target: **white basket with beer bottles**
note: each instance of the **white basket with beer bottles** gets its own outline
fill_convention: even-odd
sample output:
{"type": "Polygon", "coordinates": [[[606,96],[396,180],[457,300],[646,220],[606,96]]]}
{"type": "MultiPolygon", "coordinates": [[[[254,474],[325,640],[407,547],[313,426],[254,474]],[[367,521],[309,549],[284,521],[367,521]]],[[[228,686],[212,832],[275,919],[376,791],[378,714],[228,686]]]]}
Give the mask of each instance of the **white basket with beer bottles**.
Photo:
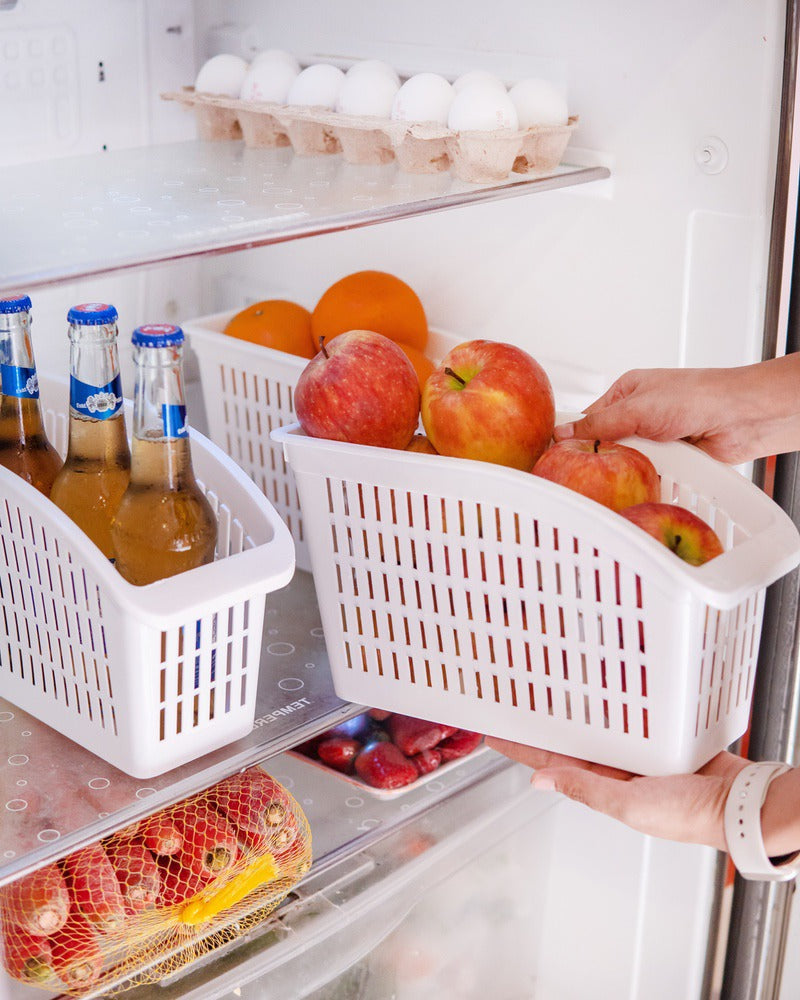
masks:
{"type": "MultiPolygon", "coordinates": [[[[0,593],[4,609],[0,639],[0,690],[6,699],[136,778],[155,776],[248,734],[253,724],[266,594],[288,584],[294,570],[294,548],[289,532],[267,498],[235,464],[209,440],[190,429],[193,470],[218,520],[218,541],[214,562],[140,588],[127,582],[76,525],[48,499],[16,475],[0,466],[0,593]]],[[[63,455],[67,445],[68,381],[40,376],[41,401],[49,438],[63,455]]]]}

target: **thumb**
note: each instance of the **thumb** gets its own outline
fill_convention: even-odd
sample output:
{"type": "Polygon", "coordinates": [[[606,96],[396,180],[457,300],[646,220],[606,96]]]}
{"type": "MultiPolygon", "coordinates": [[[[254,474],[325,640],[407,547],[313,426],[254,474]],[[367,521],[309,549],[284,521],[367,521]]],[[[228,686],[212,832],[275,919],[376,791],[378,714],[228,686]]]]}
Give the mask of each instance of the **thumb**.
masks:
{"type": "Polygon", "coordinates": [[[637,434],[640,429],[640,421],[636,410],[624,400],[595,411],[587,413],[575,421],[557,426],[554,430],[554,440],[560,441],[572,438],[603,440],[616,440],[637,434]]]}

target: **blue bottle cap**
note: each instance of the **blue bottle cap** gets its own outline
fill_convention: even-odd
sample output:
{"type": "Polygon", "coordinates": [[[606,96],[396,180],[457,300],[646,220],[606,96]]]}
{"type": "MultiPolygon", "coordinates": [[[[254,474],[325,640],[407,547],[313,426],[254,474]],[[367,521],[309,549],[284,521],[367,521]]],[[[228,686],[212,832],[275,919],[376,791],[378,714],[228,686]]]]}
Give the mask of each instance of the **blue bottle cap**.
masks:
{"type": "Polygon", "coordinates": [[[26,294],[13,294],[0,298],[0,314],[11,314],[31,310],[32,305],[30,297],[26,294]]]}
{"type": "Polygon", "coordinates": [[[134,329],[132,336],[132,344],[136,346],[157,348],[181,345],[184,341],[184,335],[182,330],[179,326],[168,324],[147,324],[134,329]]]}
{"type": "Polygon", "coordinates": [[[70,309],[67,317],[68,323],[79,325],[105,325],[117,321],[118,317],[117,311],[113,305],[94,302],[78,305],[70,309]]]}

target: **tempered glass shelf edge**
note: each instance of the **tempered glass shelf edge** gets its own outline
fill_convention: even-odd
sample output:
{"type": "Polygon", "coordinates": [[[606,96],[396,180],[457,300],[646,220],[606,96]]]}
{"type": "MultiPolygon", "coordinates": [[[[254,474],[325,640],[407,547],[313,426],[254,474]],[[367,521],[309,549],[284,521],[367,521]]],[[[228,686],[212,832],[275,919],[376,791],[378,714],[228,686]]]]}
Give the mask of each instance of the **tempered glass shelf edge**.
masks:
{"type": "Polygon", "coordinates": [[[240,142],[213,143],[194,141],[0,168],[0,217],[5,237],[0,255],[0,292],[34,288],[201,256],[224,253],[328,233],[369,226],[451,208],[573,186],[609,177],[608,168],[562,165],[547,176],[513,175],[503,182],[481,185],[458,182],[448,173],[417,175],[400,172],[395,164],[362,166],[345,163],[340,156],[298,157],[288,149],[249,149],[240,142]]]}

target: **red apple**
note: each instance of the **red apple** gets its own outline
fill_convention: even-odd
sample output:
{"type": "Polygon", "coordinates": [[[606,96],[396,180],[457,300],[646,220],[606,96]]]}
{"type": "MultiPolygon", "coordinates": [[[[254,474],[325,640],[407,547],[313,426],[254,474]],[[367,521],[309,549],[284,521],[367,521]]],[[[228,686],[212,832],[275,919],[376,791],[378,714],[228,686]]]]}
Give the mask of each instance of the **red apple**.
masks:
{"type": "Polygon", "coordinates": [[[480,460],[528,471],[551,441],[554,424],[554,402],[551,384],[543,368],[526,352],[512,345],[484,340],[473,340],[453,348],[426,381],[422,394],[422,418],[426,433],[435,449],[443,455],[480,460]]]}
{"type": "Polygon", "coordinates": [[[571,489],[615,511],[619,511],[636,504],[659,501],[661,493],[658,473],[649,458],[636,449],[614,442],[571,439],[554,444],[539,458],[532,470],[533,474],[571,489]]]}
{"type": "Polygon", "coordinates": [[[383,335],[363,330],[352,330],[322,344],[320,352],[305,367],[298,380],[294,394],[295,412],[304,431],[308,436],[404,450],[418,427],[420,398],[419,384],[414,368],[400,347],[383,335]]]}
{"type": "Polygon", "coordinates": [[[664,503],[643,503],[625,509],[621,515],[644,530],[663,544],[683,560],[696,567],[723,553],[722,543],[714,531],[705,521],[688,509],[674,504],[664,503]]]}

